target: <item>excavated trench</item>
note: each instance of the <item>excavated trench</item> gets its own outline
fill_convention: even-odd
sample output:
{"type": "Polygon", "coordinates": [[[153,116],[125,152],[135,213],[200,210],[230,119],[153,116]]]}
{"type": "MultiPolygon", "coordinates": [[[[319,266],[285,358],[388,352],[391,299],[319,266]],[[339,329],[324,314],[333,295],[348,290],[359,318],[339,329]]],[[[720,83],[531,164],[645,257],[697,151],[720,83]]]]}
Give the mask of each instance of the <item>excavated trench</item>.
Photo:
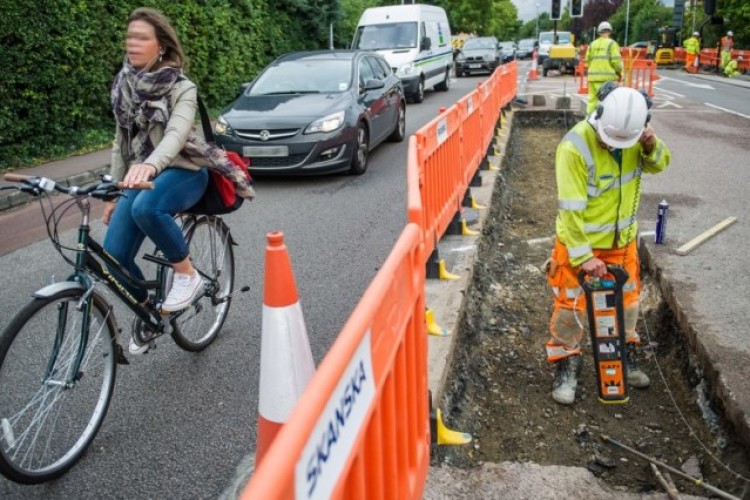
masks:
{"type": "MultiPolygon", "coordinates": [[[[708,396],[712,393],[669,308],[663,300],[653,277],[643,269],[642,313],[638,329],[644,341],[641,366],[651,376],[651,386],[644,390],[632,389],[628,405],[604,405],[597,402],[593,361],[588,345],[584,351],[584,366],[575,403],[571,408],[558,405],[549,397],[555,372],[545,359],[548,320],[551,310],[551,295],[541,269],[551,250],[557,202],[554,168],[555,148],[565,133],[579,118],[570,111],[517,111],[501,176],[497,178],[491,211],[484,226],[479,253],[458,330],[457,349],[453,357],[442,407],[447,409],[449,427],[474,434],[474,443],[464,447],[441,447],[433,454],[433,463],[469,468],[488,462],[510,461],[585,467],[615,489],[633,492],[662,491],[647,462],[600,440],[602,433],[694,476],[701,474],[707,483],[738,496],[747,495],[743,482],[710,455],[748,478],[748,451],[732,438],[732,429],[722,416],[721,405],[708,396]]],[[[705,496],[706,490],[673,476],[681,492],[705,496]]]]}

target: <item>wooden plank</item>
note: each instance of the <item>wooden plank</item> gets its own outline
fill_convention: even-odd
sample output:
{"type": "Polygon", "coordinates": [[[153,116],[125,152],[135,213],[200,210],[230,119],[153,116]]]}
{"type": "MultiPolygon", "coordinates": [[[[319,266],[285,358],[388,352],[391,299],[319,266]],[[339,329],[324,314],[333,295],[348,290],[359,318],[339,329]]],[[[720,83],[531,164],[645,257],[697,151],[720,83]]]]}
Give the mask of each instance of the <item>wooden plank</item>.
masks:
{"type": "Polygon", "coordinates": [[[715,236],[719,233],[727,228],[737,221],[737,217],[729,217],[708,230],[702,233],[677,249],[676,253],[682,256],[686,255],[693,250],[715,236]]]}

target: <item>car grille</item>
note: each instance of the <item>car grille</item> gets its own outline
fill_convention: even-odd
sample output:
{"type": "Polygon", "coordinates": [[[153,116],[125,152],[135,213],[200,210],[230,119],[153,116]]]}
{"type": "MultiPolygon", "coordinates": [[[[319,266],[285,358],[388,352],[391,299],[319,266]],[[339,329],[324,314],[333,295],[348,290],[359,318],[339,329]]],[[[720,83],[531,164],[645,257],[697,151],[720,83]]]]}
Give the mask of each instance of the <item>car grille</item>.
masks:
{"type": "Polygon", "coordinates": [[[269,133],[268,138],[264,140],[271,141],[291,137],[297,134],[300,129],[236,129],[236,134],[240,137],[247,139],[257,140],[261,140],[261,132],[265,130],[269,133]]]}
{"type": "Polygon", "coordinates": [[[466,58],[466,60],[470,62],[483,62],[484,60],[485,59],[481,56],[471,56],[466,58]]]}
{"type": "Polygon", "coordinates": [[[297,154],[284,157],[255,157],[251,158],[251,169],[254,167],[287,167],[296,165],[304,161],[308,154],[297,154]]]}

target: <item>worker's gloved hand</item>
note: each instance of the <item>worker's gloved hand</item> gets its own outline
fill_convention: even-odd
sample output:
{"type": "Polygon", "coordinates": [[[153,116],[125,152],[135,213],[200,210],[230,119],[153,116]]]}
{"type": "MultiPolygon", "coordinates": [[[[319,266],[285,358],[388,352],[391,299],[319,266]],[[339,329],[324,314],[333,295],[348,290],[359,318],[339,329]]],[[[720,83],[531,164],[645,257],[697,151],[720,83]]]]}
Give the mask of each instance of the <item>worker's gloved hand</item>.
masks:
{"type": "Polygon", "coordinates": [[[607,268],[605,262],[595,257],[593,257],[581,265],[582,269],[589,275],[595,277],[600,278],[604,277],[607,273],[607,268]]]}
{"type": "Polygon", "coordinates": [[[645,155],[649,155],[653,152],[656,142],[656,137],[653,128],[649,125],[647,125],[642,134],[639,140],[643,148],[643,152],[645,155]]]}

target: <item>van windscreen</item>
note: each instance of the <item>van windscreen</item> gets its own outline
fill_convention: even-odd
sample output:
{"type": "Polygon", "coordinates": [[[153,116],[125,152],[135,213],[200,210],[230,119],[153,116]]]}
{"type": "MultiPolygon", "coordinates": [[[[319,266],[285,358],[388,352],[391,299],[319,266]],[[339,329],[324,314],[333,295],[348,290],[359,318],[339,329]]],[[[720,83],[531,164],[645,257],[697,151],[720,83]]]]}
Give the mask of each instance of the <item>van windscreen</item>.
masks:
{"type": "Polygon", "coordinates": [[[409,22],[405,23],[396,23],[358,26],[353,45],[353,49],[368,50],[381,50],[408,49],[417,47],[417,22],[409,22]]]}

